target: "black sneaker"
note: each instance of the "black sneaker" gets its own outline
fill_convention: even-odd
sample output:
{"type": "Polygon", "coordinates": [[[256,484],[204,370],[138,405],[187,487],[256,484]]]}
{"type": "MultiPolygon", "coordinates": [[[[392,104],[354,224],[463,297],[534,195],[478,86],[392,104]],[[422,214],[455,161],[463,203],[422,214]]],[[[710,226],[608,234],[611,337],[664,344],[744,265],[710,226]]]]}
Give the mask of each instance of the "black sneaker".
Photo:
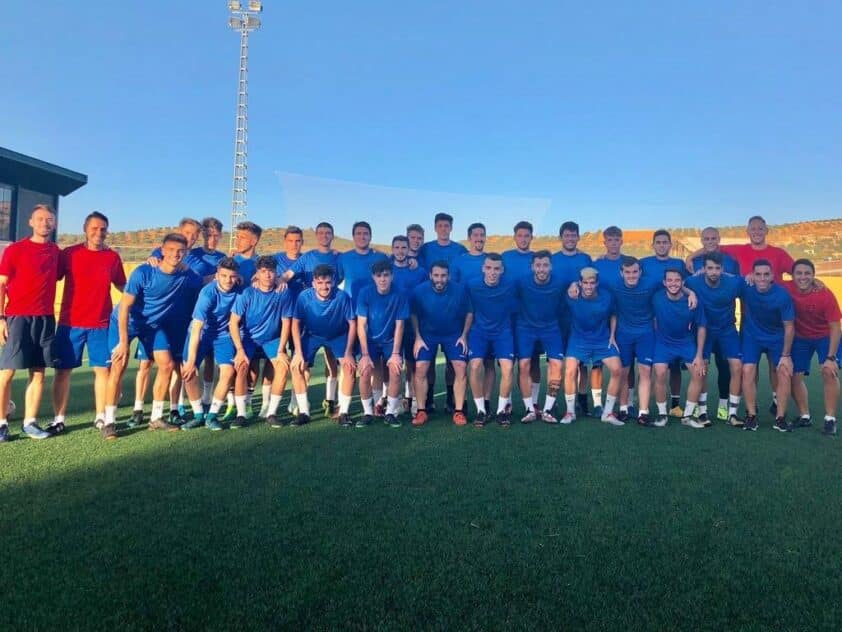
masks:
{"type": "Polygon", "coordinates": [[[299,413],[291,422],[290,425],[293,427],[297,427],[305,425],[309,423],[310,419],[309,415],[303,413],[299,413]]]}
{"type": "Polygon", "coordinates": [[[51,422],[45,429],[48,433],[54,436],[59,434],[65,431],[65,424],[62,422],[51,422]]]}
{"type": "Polygon", "coordinates": [[[185,423],[186,420],[182,416],[177,410],[170,410],[168,422],[171,425],[180,426],[185,423]]]}
{"type": "Polygon", "coordinates": [[[481,428],[485,426],[487,419],[485,411],[478,411],[475,416],[473,422],[474,427],[481,428]]]}
{"type": "Polygon", "coordinates": [[[248,424],[246,417],[242,416],[238,416],[231,422],[230,426],[232,429],[243,428],[247,426],[248,424]]]}
{"type": "Polygon", "coordinates": [[[786,419],[782,417],[778,417],[775,422],[773,428],[781,432],[792,432],[792,427],[790,423],[786,419]]]}
{"type": "Polygon", "coordinates": [[[338,420],[339,426],[346,428],[351,428],[354,424],[350,417],[349,413],[340,413],[338,420]]]}
{"type": "Polygon", "coordinates": [[[710,427],[711,426],[713,422],[709,418],[707,413],[702,413],[697,417],[697,421],[706,427],[710,427]]]}
{"type": "Polygon", "coordinates": [[[504,428],[509,428],[511,425],[511,415],[509,411],[505,411],[497,414],[496,416],[496,420],[499,425],[504,428]]]}
{"type": "Polygon", "coordinates": [[[652,423],[652,419],[648,413],[641,413],[638,417],[637,421],[638,425],[645,426],[650,426],[652,423]]]}
{"type": "Polygon", "coordinates": [[[402,424],[400,419],[396,415],[392,414],[386,414],[384,418],[384,423],[393,428],[399,428],[402,424]]]}
{"type": "Polygon", "coordinates": [[[754,431],[758,430],[758,425],[757,416],[748,414],[744,421],[743,430],[754,431]]]}
{"type": "Polygon", "coordinates": [[[127,422],[127,428],[135,428],[144,423],[144,414],[142,410],[134,410],[131,416],[127,422]]]}
{"type": "Polygon", "coordinates": [[[824,419],[823,434],[829,436],[836,435],[836,419],[824,419]]]}
{"type": "Polygon", "coordinates": [[[11,437],[9,432],[9,428],[8,424],[3,424],[5,425],[0,426],[0,443],[7,442],[11,441],[11,437]]]}
{"type": "Polygon", "coordinates": [[[620,410],[617,415],[617,419],[622,422],[624,423],[628,422],[628,421],[630,417],[628,410],[620,410]]]}
{"type": "Polygon", "coordinates": [[[357,420],[355,424],[355,428],[364,428],[370,425],[373,420],[373,416],[365,414],[357,420]]]}
{"type": "Polygon", "coordinates": [[[271,428],[282,428],[284,424],[282,422],[278,417],[278,416],[273,414],[266,417],[266,421],[267,425],[271,428]]]}
{"type": "Polygon", "coordinates": [[[799,416],[795,422],[795,427],[800,428],[808,427],[812,426],[812,420],[810,416],[799,416]]]}

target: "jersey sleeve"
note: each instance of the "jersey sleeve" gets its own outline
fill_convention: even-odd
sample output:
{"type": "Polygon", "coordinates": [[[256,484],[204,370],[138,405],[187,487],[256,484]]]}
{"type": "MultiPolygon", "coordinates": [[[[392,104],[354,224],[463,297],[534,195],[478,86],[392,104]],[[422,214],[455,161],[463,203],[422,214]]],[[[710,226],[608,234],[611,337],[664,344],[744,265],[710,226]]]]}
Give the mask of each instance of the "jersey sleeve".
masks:
{"type": "Polygon", "coordinates": [[[163,259],[162,251],[161,247],[157,247],[150,253],[150,257],[153,257],[159,259],[163,259]]]}
{"type": "Polygon", "coordinates": [[[286,289],[283,294],[284,294],[281,317],[284,319],[291,318],[294,316],[296,304],[297,303],[295,294],[288,289],[286,289]]]}
{"type": "Polygon", "coordinates": [[[349,295],[343,292],[342,299],[344,302],[342,308],[344,320],[348,321],[355,320],[355,316],[353,304],[351,299],[349,295]]]}
{"type": "Polygon", "coordinates": [[[702,327],[707,327],[707,318],[706,313],[704,307],[700,301],[694,310],[694,322],[697,326],[702,327]]]}
{"type": "Polygon", "coordinates": [[[12,245],[6,247],[0,260],[0,274],[8,277],[13,276],[16,260],[15,254],[17,250],[12,243],[12,245]]]}
{"type": "Polygon", "coordinates": [[[369,307],[370,293],[366,287],[360,294],[357,299],[356,316],[358,317],[369,318],[369,307]]]}
{"type": "Polygon", "coordinates": [[[823,307],[824,307],[823,312],[828,323],[838,323],[842,318],[842,313],[835,295],[831,291],[827,290],[823,293],[826,298],[823,307]]]}
{"type": "Polygon", "coordinates": [[[784,290],[781,293],[781,317],[783,321],[795,321],[795,312],[794,303],[789,293],[784,290]]]}
{"type": "Polygon", "coordinates": [[[212,311],[214,307],[213,302],[213,297],[211,293],[202,291],[199,295],[193,310],[192,317],[193,320],[203,322],[207,322],[207,317],[212,311]]]}
{"type": "Polygon", "coordinates": [[[298,296],[293,309],[293,313],[292,318],[299,320],[305,320],[307,308],[306,310],[307,293],[303,293],[298,296]]]}
{"type": "Polygon", "coordinates": [[[121,257],[117,252],[114,252],[111,274],[111,280],[112,284],[118,287],[125,286],[127,281],[123,264],[121,257]]]}
{"type": "Polygon", "coordinates": [[[245,291],[237,296],[231,308],[231,313],[236,315],[242,318],[245,314],[249,305],[249,292],[245,291]]]}
{"type": "Polygon", "coordinates": [[[396,312],[396,320],[408,320],[410,316],[410,312],[408,302],[404,295],[399,295],[398,300],[396,312]]]}
{"type": "Polygon", "coordinates": [[[148,272],[150,268],[147,264],[143,264],[134,270],[131,274],[125,287],[125,292],[130,295],[135,296],[142,294],[148,272]]]}

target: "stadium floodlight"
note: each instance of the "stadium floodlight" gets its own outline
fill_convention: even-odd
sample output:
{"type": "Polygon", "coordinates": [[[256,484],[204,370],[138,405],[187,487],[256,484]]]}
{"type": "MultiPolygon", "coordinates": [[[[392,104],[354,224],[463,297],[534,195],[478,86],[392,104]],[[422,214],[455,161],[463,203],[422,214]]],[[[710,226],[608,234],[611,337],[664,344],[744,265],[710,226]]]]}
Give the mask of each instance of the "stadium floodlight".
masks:
{"type": "Polygon", "coordinates": [[[229,248],[233,250],[235,232],[233,228],[247,217],[247,155],[248,127],[248,46],[249,34],[260,27],[261,23],[257,16],[263,9],[261,0],[249,0],[246,8],[240,0],[229,0],[228,7],[232,15],[228,20],[229,27],[240,33],[240,57],[235,132],[233,185],[232,190],[232,206],[229,248]]]}

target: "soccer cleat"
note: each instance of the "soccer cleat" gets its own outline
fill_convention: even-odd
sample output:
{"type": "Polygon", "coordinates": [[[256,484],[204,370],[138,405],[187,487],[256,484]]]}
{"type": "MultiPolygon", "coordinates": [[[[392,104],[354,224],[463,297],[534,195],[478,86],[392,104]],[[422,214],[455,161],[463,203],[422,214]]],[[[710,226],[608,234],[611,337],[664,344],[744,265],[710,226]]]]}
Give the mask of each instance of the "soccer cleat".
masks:
{"type": "Polygon", "coordinates": [[[411,422],[412,426],[418,427],[423,426],[428,420],[428,416],[427,411],[423,409],[419,409],[416,413],[411,422]]]}
{"type": "Polygon", "coordinates": [[[127,428],[134,428],[144,423],[144,414],[142,410],[134,410],[131,416],[127,422],[127,428]]]}
{"type": "Polygon", "coordinates": [[[769,406],[769,410],[770,414],[776,417],[777,417],[777,402],[773,400],[769,406]]]}
{"type": "Polygon", "coordinates": [[[538,419],[538,415],[536,410],[532,409],[525,415],[520,419],[521,423],[527,424],[532,422],[538,419]]]}
{"type": "Polygon", "coordinates": [[[373,420],[373,416],[365,414],[357,420],[355,424],[356,428],[364,428],[370,425],[373,420]]]}
{"type": "Polygon", "coordinates": [[[827,436],[831,436],[836,435],[836,419],[825,419],[823,429],[823,435],[827,436]]]}
{"type": "Polygon", "coordinates": [[[28,436],[33,439],[39,440],[46,439],[52,436],[51,434],[45,431],[34,422],[23,426],[22,431],[28,436]]]}
{"type": "Polygon", "coordinates": [[[118,438],[115,424],[103,424],[100,431],[101,437],[105,440],[114,440],[118,438]]]}
{"type": "Polygon", "coordinates": [[[474,418],[473,423],[473,427],[481,428],[485,426],[487,419],[485,411],[478,411],[474,418]]]}
{"type": "Polygon", "coordinates": [[[45,430],[51,435],[54,436],[59,434],[65,431],[65,424],[62,422],[54,422],[49,423],[45,430]]]}
{"type": "Polygon", "coordinates": [[[698,416],[697,421],[702,424],[703,427],[709,427],[713,425],[713,423],[708,416],[707,413],[702,413],[698,416]]]}
{"type": "Polygon", "coordinates": [[[300,413],[291,421],[290,425],[293,427],[299,427],[308,424],[310,421],[310,416],[304,413],[300,413]]]}
{"type": "Polygon", "coordinates": [[[683,409],[679,406],[675,406],[669,410],[669,416],[675,417],[677,418],[681,418],[685,415],[682,413],[684,413],[683,409]]]}
{"type": "Polygon", "coordinates": [[[559,422],[549,410],[545,410],[541,412],[541,420],[546,423],[551,424],[556,424],[559,422]]]}
{"type": "Polygon", "coordinates": [[[182,430],[189,430],[197,428],[203,426],[205,423],[205,414],[194,414],[192,418],[184,423],[180,426],[182,430]]]}
{"type": "Polygon", "coordinates": [[[705,427],[704,425],[691,416],[686,416],[681,419],[681,424],[695,429],[701,429],[705,427]]]}
{"type": "Polygon", "coordinates": [[[739,418],[736,414],[731,414],[728,419],[728,423],[733,427],[744,427],[744,421],[739,418]]]}
{"type": "Polygon", "coordinates": [[[722,421],[729,421],[729,413],[727,407],[719,406],[717,412],[716,419],[722,421]]]}
{"type": "Polygon", "coordinates": [[[284,424],[282,422],[277,415],[273,414],[266,417],[266,421],[267,425],[271,428],[282,428],[284,424]]]}
{"type": "Polygon", "coordinates": [[[774,429],[780,432],[792,432],[792,427],[790,423],[783,417],[778,417],[775,422],[773,426],[774,429]]]}
{"type": "Polygon", "coordinates": [[[248,421],[246,417],[238,415],[231,423],[230,426],[233,429],[237,429],[246,427],[248,425],[248,421]]]}
{"type": "Polygon", "coordinates": [[[560,421],[561,424],[568,425],[572,424],[576,419],[576,415],[572,412],[567,412],[560,421]]]}
{"type": "Polygon", "coordinates": [[[217,414],[208,414],[205,420],[205,425],[209,430],[214,431],[219,431],[224,429],[224,428],[217,418],[217,414]]]}
{"type": "Polygon", "coordinates": [[[7,442],[11,440],[8,424],[3,424],[0,428],[0,443],[7,442]]]}
{"type": "Polygon", "coordinates": [[[601,406],[594,406],[592,410],[590,415],[591,417],[601,419],[603,415],[603,407],[601,406]]]}
{"type": "Polygon", "coordinates": [[[638,417],[637,421],[638,425],[643,426],[652,426],[652,419],[648,413],[641,413],[638,417]]]}
{"type": "Polygon", "coordinates": [[[157,419],[155,420],[150,420],[147,428],[151,431],[164,430],[172,432],[179,430],[179,426],[171,424],[166,421],[162,419],[157,419]]]}
{"type": "Polygon", "coordinates": [[[384,418],[384,423],[393,428],[399,428],[402,424],[400,419],[396,415],[392,414],[386,414],[384,418]]]}
{"type": "Polygon", "coordinates": [[[618,420],[624,423],[625,423],[629,420],[630,416],[628,410],[620,410],[616,416],[618,420]]]}
{"type": "Polygon", "coordinates": [[[652,426],[660,428],[666,427],[668,422],[668,416],[659,414],[655,421],[652,424],[652,426]]]}
{"type": "Polygon", "coordinates": [[[758,428],[758,423],[756,415],[748,414],[745,419],[743,427],[743,430],[752,431],[756,431],[758,428]]]}
{"type": "Polygon", "coordinates": [[[105,424],[105,422],[103,418],[99,417],[94,420],[93,424],[94,428],[98,430],[102,430],[102,428],[105,424]]]}
{"type": "Polygon", "coordinates": [[[612,412],[608,412],[601,417],[601,421],[609,424],[615,426],[623,426],[624,422],[617,418],[617,416],[612,412]]]}
{"type": "Polygon", "coordinates": [[[467,424],[467,418],[463,411],[454,411],[452,416],[452,420],[455,425],[459,426],[463,426],[467,424]]]}
{"type": "Polygon", "coordinates": [[[178,410],[171,410],[169,414],[169,420],[168,420],[171,425],[180,426],[185,423],[185,419],[178,410]]]}
{"type": "Polygon", "coordinates": [[[511,424],[511,413],[507,410],[502,412],[501,412],[496,415],[496,420],[499,425],[504,428],[510,428],[511,424]]]}
{"type": "Polygon", "coordinates": [[[812,418],[808,415],[806,416],[799,416],[795,422],[795,427],[800,428],[808,427],[812,426],[812,418]]]}
{"type": "Polygon", "coordinates": [[[351,428],[354,424],[349,414],[347,413],[340,413],[338,420],[339,425],[344,428],[351,428]]]}
{"type": "Polygon", "coordinates": [[[231,421],[235,419],[237,415],[236,405],[231,404],[226,407],[225,413],[223,414],[222,421],[231,421]]]}

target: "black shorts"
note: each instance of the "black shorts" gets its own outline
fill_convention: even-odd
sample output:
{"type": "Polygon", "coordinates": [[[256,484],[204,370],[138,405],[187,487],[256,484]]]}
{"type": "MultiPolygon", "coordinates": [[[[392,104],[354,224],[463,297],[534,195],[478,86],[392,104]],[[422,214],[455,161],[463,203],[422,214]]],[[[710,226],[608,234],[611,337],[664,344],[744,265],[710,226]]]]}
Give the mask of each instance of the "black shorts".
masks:
{"type": "Polygon", "coordinates": [[[8,337],[7,342],[0,352],[0,370],[42,368],[52,367],[54,363],[53,356],[53,347],[56,325],[55,316],[8,316],[7,321],[8,337]]]}

